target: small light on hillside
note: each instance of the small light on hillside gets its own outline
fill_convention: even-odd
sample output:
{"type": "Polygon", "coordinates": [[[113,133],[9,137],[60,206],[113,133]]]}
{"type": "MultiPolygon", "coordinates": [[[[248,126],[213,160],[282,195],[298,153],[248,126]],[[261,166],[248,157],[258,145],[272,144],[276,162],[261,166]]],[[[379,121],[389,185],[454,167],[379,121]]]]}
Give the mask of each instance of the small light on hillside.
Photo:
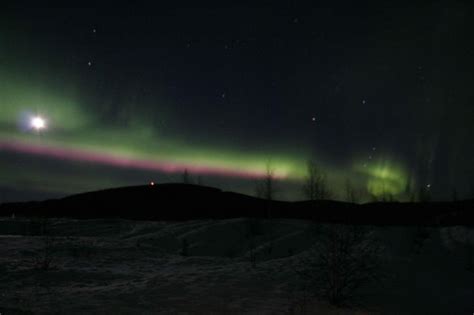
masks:
{"type": "Polygon", "coordinates": [[[150,186],[154,186],[155,184],[154,180],[153,182],[152,180],[150,183],[150,186]]]}

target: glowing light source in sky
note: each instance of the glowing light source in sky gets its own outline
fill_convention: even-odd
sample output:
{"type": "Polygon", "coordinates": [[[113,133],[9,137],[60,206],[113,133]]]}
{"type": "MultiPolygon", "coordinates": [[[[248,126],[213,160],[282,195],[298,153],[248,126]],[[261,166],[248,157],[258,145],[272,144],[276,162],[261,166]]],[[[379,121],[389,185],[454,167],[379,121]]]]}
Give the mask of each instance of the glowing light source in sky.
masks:
{"type": "Polygon", "coordinates": [[[40,116],[36,116],[31,119],[31,127],[37,130],[41,130],[46,128],[46,124],[45,120],[41,117],[40,116]]]}

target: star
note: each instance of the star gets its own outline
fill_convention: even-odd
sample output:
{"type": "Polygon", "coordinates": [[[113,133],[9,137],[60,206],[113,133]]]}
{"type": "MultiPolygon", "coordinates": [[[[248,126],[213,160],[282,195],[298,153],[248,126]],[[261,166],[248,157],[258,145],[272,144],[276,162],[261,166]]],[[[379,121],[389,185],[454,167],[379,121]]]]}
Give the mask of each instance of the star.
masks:
{"type": "Polygon", "coordinates": [[[362,101],[362,104],[366,104],[366,100],[364,98],[362,101]]]}
{"type": "Polygon", "coordinates": [[[97,31],[95,28],[91,31],[94,33],[98,32],[97,31]]]}
{"type": "Polygon", "coordinates": [[[316,117],[312,117],[312,121],[315,122],[316,121],[316,117]]]}
{"type": "Polygon", "coordinates": [[[89,68],[91,65],[92,67],[92,62],[90,60],[88,63],[89,68]]]}

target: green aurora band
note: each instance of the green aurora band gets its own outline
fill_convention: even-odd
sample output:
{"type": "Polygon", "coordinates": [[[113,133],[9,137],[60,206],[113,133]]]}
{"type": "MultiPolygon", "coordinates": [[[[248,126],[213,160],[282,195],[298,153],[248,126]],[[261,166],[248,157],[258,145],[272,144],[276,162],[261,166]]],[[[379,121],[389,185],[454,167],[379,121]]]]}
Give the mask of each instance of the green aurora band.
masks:
{"type": "MultiPolygon", "coordinates": [[[[225,146],[200,143],[164,136],[152,121],[149,114],[138,109],[126,117],[128,121],[122,126],[108,122],[95,109],[83,105],[79,92],[74,86],[65,86],[65,82],[59,84],[30,75],[19,78],[16,74],[8,76],[4,69],[0,74],[3,87],[0,91],[0,142],[24,146],[41,147],[47,149],[62,150],[70,153],[62,158],[66,160],[75,152],[116,159],[126,162],[127,168],[134,169],[134,162],[140,163],[175,164],[168,169],[173,173],[181,173],[187,168],[198,174],[220,175],[230,177],[245,177],[256,178],[265,176],[268,165],[274,170],[275,177],[285,181],[302,182],[306,173],[306,161],[311,155],[308,151],[268,152],[260,152],[240,150],[229,145],[225,146]],[[29,119],[34,115],[40,115],[47,120],[47,128],[41,135],[28,130],[29,119]],[[210,168],[218,171],[209,173],[210,168]]],[[[321,162],[322,168],[328,175],[331,187],[337,194],[342,194],[345,179],[351,178],[356,186],[365,187],[368,193],[375,196],[387,194],[398,196],[404,191],[409,177],[401,163],[385,158],[364,166],[360,162],[353,168],[331,167],[321,162]]],[[[4,171],[0,184],[12,183],[18,175],[4,171]]],[[[163,117],[174,121],[173,116],[163,107],[163,117]]],[[[105,185],[113,185],[114,181],[103,181],[105,185]]],[[[34,174],[35,170],[25,170],[26,174],[34,174]]],[[[85,162],[95,162],[91,158],[85,162]]],[[[83,179],[84,187],[88,181],[83,179]]]]}
{"type": "MultiPolygon", "coordinates": [[[[57,93],[47,93],[48,86],[20,83],[11,78],[0,92],[0,140],[26,145],[38,146],[107,155],[130,161],[137,160],[155,161],[157,163],[174,163],[181,166],[176,172],[182,172],[184,168],[195,168],[199,174],[199,169],[213,168],[224,170],[234,171],[234,175],[240,172],[244,174],[253,174],[257,177],[264,175],[269,162],[276,177],[283,179],[300,179],[304,174],[304,160],[290,154],[263,152],[248,152],[227,148],[216,148],[202,144],[196,145],[162,136],[144,114],[139,112],[133,115],[125,127],[112,126],[102,123],[75,100],[72,89],[67,89],[57,93]],[[41,115],[47,122],[47,129],[39,135],[28,129],[29,118],[35,115],[41,115]],[[17,126],[12,125],[17,121],[17,126]]],[[[133,169],[133,162],[129,165],[133,169]]]]}

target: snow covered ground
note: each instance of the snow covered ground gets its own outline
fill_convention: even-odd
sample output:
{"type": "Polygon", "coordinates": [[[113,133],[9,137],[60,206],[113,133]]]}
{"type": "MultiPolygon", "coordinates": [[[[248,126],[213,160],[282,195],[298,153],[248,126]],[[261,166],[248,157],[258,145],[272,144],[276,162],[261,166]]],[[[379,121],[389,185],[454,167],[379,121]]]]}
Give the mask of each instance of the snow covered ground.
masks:
{"type": "Polygon", "coordinates": [[[71,314],[362,314],[472,314],[474,310],[474,230],[462,227],[433,228],[419,227],[373,227],[377,239],[384,245],[384,280],[363,288],[360,299],[348,306],[340,307],[332,306],[322,298],[315,297],[301,287],[295,268],[314,242],[314,225],[307,221],[289,220],[259,221],[244,219],[173,222],[149,222],[118,220],[85,220],[51,219],[47,221],[18,219],[0,219],[0,314],[50,313],[71,314]]]}

